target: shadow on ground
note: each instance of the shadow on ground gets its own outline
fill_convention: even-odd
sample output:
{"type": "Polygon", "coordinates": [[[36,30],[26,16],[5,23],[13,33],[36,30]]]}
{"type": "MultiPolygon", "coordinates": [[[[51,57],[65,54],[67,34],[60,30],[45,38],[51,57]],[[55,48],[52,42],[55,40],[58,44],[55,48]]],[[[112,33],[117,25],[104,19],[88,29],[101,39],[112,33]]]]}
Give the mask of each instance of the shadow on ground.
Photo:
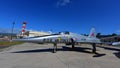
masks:
{"type": "Polygon", "coordinates": [[[97,54],[93,55],[93,57],[101,57],[107,55],[105,54],[95,53],[97,54]]]}
{"type": "Polygon", "coordinates": [[[13,53],[32,53],[45,52],[49,52],[53,49],[37,49],[35,50],[26,50],[22,51],[10,52],[13,53]]]}
{"type": "MultiPolygon", "coordinates": [[[[79,47],[75,47],[73,50],[72,48],[63,46],[62,48],[58,48],[57,51],[73,51],[86,53],[90,53],[91,55],[92,52],[86,50],[93,50],[90,48],[79,47]]],[[[11,53],[32,53],[45,52],[52,52],[54,50],[51,48],[47,48],[49,49],[42,49],[30,50],[19,51],[13,52],[11,53]]]]}
{"type": "Polygon", "coordinates": [[[116,57],[120,59],[120,49],[119,48],[115,48],[103,46],[96,46],[102,48],[103,48],[107,50],[115,51],[119,51],[114,53],[113,53],[116,57]]]}
{"type": "MultiPolygon", "coordinates": [[[[92,49],[91,48],[83,47],[75,47],[73,50],[71,47],[67,47],[63,46],[62,48],[58,48],[57,51],[74,51],[84,53],[93,54],[95,55],[92,57],[100,57],[105,55],[106,54],[93,53],[92,53],[92,49]],[[91,50],[91,51],[87,51],[90,50],[91,50]]],[[[50,48],[48,49],[42,49],[30,50],[26,50],[22,51],[10,52],[13,53],[34,53],[47,52],[53,52],[53,51],[52,47],[50,50],[50,48]]]]}
{"type": "Polygon", "coordinates": [[[115,52],[117,53],[113,53],[114,55],[120,59],[120,52],[115,52]]]}

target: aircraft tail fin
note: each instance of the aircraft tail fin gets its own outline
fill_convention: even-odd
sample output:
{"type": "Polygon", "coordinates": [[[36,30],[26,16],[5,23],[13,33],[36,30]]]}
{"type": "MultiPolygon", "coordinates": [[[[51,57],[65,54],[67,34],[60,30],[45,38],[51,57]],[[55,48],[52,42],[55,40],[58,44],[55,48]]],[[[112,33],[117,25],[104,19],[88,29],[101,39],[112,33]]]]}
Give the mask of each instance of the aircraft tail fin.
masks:
{"type": "Polygon", "coordinates": [[[88,37],[92,38],[96,37],[95,30],[95,28],[92,28],[88,37]]]}

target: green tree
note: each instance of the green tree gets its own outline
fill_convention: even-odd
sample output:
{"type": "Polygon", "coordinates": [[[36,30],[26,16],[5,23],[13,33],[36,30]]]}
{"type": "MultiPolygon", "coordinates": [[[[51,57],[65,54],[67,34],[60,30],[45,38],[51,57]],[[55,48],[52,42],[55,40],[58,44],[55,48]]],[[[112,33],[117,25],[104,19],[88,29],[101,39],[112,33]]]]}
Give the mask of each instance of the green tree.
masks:
{"type": "Polygon", "coordinates": [[[96,37],[99,38],[101,38],[101,33],[97,33],[96,37]]]}
{"type": "Polygon", "coordinates": [[[117,36],[117,34],[115,33],[113,33],[112,36],[117,36]]]}

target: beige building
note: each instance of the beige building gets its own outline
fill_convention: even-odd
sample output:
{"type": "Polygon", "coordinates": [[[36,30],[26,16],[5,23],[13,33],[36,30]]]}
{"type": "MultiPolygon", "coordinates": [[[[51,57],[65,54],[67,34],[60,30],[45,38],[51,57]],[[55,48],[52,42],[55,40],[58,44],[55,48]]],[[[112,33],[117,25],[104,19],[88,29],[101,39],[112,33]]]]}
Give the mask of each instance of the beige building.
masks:
{"type": "Polygon", "coordinates": [[[40,36],[46,35],[50,35],[50,33],[41,31],[40,32],[38,31],[28,31],[29,36],[28,34],[29,37],[40,36]]]}
{"type": "Polygon", "coordinates": [[[37,31],[29,30],[31,31],[26,31],[24,35],[19,34],[18,37],[18,38],[21,37],[19,38],[31,37],[41,36],[46,35],[50,35],[50,33],[49,32],[37,31]]]}

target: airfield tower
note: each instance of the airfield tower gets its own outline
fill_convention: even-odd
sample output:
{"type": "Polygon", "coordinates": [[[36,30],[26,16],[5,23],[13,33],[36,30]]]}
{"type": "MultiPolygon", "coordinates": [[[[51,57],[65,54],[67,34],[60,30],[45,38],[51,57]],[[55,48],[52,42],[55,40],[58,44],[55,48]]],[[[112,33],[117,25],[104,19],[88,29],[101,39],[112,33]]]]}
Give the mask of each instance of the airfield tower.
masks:
{"type": "Polygon", "coordinates": [[[26,31],[26,24],[28,23],[24,22],[23,21],[22,32],[22,36],[24,36],[26,31]]]}

